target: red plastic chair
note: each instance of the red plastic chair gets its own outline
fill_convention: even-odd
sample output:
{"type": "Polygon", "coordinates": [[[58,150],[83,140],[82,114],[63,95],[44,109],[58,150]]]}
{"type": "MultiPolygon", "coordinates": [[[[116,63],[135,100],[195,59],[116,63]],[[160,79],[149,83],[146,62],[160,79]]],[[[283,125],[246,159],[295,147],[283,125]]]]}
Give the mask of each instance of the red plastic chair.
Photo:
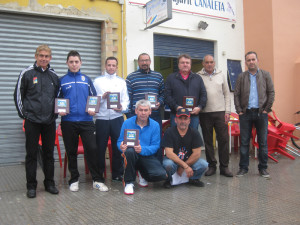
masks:
{"type": "Polygon", "coordinates": [[[231,154],[231,136],[235,137],[234,138],[234,151],[237,152],[238,152],[238,150],[240,139],[240,133],[239,122],[239,118],[238,114],[234,113],[231,113],[230,118],[228,129],[228,132],[230,136],[229,147],[229,151],[231,154]]]}
{"type": "MultiPolygon", "coordinates": [[[[55,141],[55,145],[57,148],[60,165],[60,168],[62,168],[62,162],[61,153],[59,141],[58,134],[58,129],[60,129],[60,123],[56,131],[55,141]]],[[[42,141],[41,136],[40,134],[39,141],[39,145],[42,146],[42,141]]],[[[22,128],[25,133],[24,123],[25,125],[25,120],[23,120],[23,126],[22,128]]]]}

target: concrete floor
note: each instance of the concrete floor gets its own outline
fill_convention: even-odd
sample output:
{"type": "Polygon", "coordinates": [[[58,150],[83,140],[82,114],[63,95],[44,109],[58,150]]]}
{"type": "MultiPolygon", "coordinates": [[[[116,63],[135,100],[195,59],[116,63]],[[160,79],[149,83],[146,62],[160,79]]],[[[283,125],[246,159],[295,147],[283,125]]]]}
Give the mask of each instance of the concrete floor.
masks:
{"type": "MultiPolygon", "coordinates": [[[[109,192],[100,192],[92,188],[92,181],[90,175],[84,175],[84,164],[82,159],[79,160],[79,171],[81,172],[79,192],[69,192],[67,178],[63,179],[63,169],[59,168],[60,163],[56,162],[55,180],[60,191],[59,195],[54,196],[44,191],[43,184],[43,173],[39,167],[38,172],[38,181],[37,196],[34,200],[26,198],[25,174],[24,165],[0,165],[0,225],[25,224],[141,224],[278,224],[300,224],[300,169],[299,156],[295,161],[282,156],[277,156],[278,165],[269,159],[269,171],[272,179],[266,179],[259,176],[257,169],[257,161],[251,156],[249,172],[245,177],[226,178],[218,174],[211,177],[204,177],[200,180],[205,182],[206,186],[202,188],[193,187],[186,184],[174,187],[169,190],[163,188],[161,183],[150,183],[149,187],[143,188],[136,186],[134,196],[123,195],[123,188],[121,182],[112,182],[109,173],[106,182],[109,188],[109,192]]],[[[235,174],[238,170],[239,155],[233,152],[230,159],[230,168],[235,174]]]]}

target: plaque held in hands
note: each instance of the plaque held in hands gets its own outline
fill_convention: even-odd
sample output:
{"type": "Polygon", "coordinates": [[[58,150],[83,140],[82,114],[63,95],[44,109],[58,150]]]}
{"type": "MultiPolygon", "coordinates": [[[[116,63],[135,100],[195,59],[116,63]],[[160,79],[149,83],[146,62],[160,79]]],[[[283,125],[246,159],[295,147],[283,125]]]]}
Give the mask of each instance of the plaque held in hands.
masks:
{"type": "Polygon", "coordinates": [[[118,92],[112,92],[108,94],[107,99],[107,108],[109,109],[113,109],[120,108],[121,104],[120,106],[120,93],[118,92]]]}
{"type": "Polygon", "coordinates": [[[67,113],[70,113],[69,108],[69,99],[57,98],[55,98],[55,113],[58,114],[61,112],[69,114],[67,113]]]}
{"type": "Polygon", "coordinates": [[[135,129],[125,129],[124,132],[124,144],[125,144],[129,147],[133,147],[139,145],[139,130],[135,129]]]}
{"type": "Polygon", "coordinates": [[[195,101],[195,97],[193,96],[184,96],[183,99],[183,107],[189,110],[190,111],[194,110],[193,109],[196,105],[195,101]]]}
{"type": "Polygon", "coordinates": [[[155,94],[145,94],[145,100],[148,100],[151,104],[151,108],[155,108],[156,107],[157,99],[157,95],[155,94]]]}
{"type": "Polygon", "coordinates": [[[100,103],[101,97],[99,96],[88,96],[86,107],[86,111],[85,109],[86,112],[91,111],[96,112],[94,113],[98,113],[100,108],[100,103]]]}

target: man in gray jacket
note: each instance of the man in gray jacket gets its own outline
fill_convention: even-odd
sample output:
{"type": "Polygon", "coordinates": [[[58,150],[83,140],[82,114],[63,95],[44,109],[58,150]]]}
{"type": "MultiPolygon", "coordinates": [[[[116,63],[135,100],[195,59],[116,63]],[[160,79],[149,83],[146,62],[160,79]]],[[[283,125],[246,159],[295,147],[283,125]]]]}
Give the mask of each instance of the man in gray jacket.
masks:
{"type": "Polygon", "coordinates": [[[207,95],[207,100],[206,107],[199,112],[201,126],[205,144],[205,150],[206,158],[209,164],[209,168],[207,172],[206,170],[205,176],[210,176],[215,174],[216,172],[217,161],[215,157],[214,149],[213,144],[213,129],[215,129],[218,143],[218,149],[220,168],[220,174],[228,177],[232,177],[233,175],[228,168],[229,160],[229,148],[228,127],[228,123],[230,116],[230,93],[226,77],[221,71],[215,68],[215,62],[213,56],[209,55],[206,55],[203,60],[203,66],[204,68],[197,73],[202,77],[206,89],[207,95]]]}
{"type": "Polygon", "coordinates": [[[261,176],[266,177],[271,177],[267,171],[268,149],[267,139],[268,121],[268,114],[271,110],[274,100],[275,93],[273,83],[269,72],[262,70],[258,68],[258,60],[256,52],[251,51],[245,54],[245,59],[248,70],[240,74],[236,83],[234,97],[234,101],[236,110],[239,115],[240,125],[240,133],[241,139],[239,171],[236,176],[240,177],[244,175],[248,172],[249,160],[249,144],[251,136],[252,127],[253,123],[257,131],[257,138],[259,146],[258,155],[259,162],[258,169],[261,176]]]}

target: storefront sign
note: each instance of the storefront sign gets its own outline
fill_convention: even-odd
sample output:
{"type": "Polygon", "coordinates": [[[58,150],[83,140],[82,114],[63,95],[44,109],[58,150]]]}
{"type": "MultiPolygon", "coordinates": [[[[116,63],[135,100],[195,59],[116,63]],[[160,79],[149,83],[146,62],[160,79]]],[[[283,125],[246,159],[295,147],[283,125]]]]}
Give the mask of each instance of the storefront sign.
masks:
{"type": "Polygon", "coordinates": [[[172,18],[172,0],[152,0],[146,3],[146,28],[144,29],[148,29],[158,25],[172,18]]]}
{"type": "MultiPolygon", "coordinates": [[[[236,0],[172,0],[172,11],[186,13],[190,13],[196,15],[205,16],[223,20],[236,21],[236,0]]],[[[146,5],[147,0],[129,0],[130,5],[131,4],[142,5],[146,5]]],[[[164,0],[159,0],[162,1],[164,0]]]]}

